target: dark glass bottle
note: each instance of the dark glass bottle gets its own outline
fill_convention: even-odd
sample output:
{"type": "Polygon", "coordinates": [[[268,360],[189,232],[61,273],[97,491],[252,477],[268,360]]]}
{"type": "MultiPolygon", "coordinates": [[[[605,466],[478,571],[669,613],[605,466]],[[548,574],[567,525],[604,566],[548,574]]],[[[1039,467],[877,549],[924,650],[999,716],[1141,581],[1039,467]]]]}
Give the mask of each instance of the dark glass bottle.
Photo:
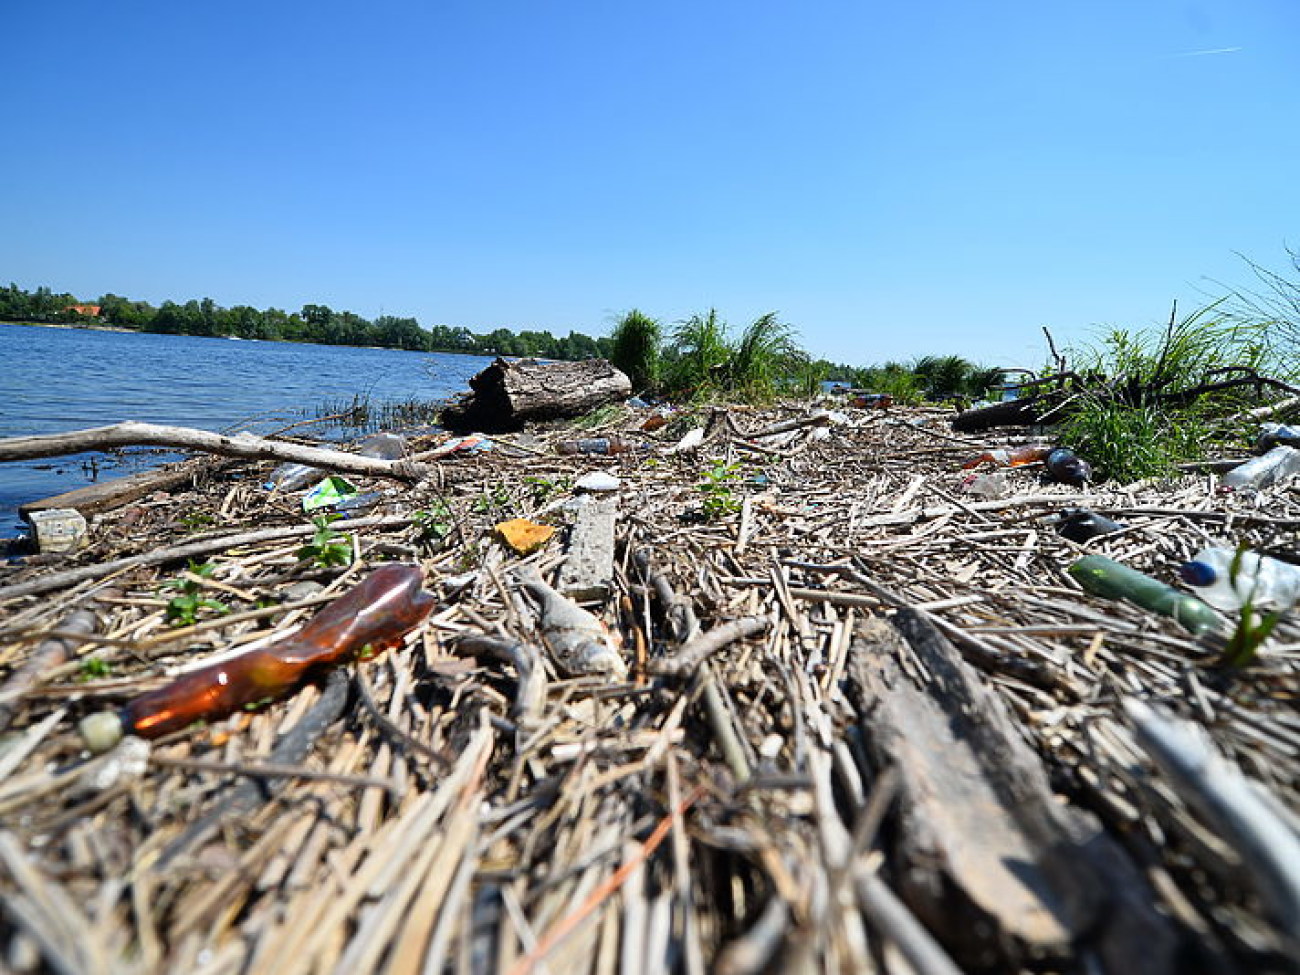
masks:
{"type": "Polygon", "coordinates": [[[393,647],[431,611],[436,598],[421,589],[422,571],[415,565],[391,564],[376,569],[367,579],[320,611],[301,630],[273,644],[182,675],[168,685],[136,697],[120,711],[125,732],[149,739],[184,728],[195,721],[219,718],[243,707],[284,696],[326,668],[348,661],[367,648],[374,653],[393,647]]]}

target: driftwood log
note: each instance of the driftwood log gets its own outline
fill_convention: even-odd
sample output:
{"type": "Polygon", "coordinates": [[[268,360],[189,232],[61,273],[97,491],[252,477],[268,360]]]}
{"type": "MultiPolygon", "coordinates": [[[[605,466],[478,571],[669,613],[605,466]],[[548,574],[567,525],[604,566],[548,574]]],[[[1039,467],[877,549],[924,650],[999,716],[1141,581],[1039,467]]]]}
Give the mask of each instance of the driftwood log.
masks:
{"type": "Polygon", "coordinates": [[[1004,705],[941,633],[918,612],[904,607],[897,612],[895,628],[874,619],[860,625],[849,665],[849,680],[876,763],[899,769],[901,784],[895,867],[902,897],[960,963],[976,968],[1062,963],[1081,952],[1091,956],[1101,971],[1121,971],[1138,956],[1149,974],[1175,972],[1178,937],[1169,922],[1154,910],[1148,885],[1092,815],[1056,801],[1041,763],[1017,731],[1004,705]]]}
{"type": "Polygon", "coordinates": [[[156,446],[198,451],[238,458],[300,463],[328,470],[406,480],[419,480],[430,468],[406,461],[367,457],[341,451],[266,439],[245,432],[230,436],[192,428],[128,421],[112,425],[54,434],[0,439],[0,462],[33,459],[130,446],[156,446]]]}
{"type": "Polygon", "coordinates": [[[631,382],[627,376],[604,359],[592,359],[574,362],[543,362],[533,359],[510,361],[499,358],[469,381],[472,393],[442,413],[442,424],[456,432],[503,432],[520,429],[527,421],[563,419],[577,416],[604,405],[625,400],[631,393],[631,382]]]}

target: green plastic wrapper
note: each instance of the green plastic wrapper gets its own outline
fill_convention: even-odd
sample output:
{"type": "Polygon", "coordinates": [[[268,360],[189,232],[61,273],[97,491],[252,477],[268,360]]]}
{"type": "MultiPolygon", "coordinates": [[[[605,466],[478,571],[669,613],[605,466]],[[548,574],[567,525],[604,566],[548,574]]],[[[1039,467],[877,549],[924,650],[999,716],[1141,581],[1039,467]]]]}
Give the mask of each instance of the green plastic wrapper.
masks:
{"type": "Polygon", "coordinates": [[[1182,592],[1154,578],[1100,555],[1087,555],[1074,562],[1067,571],[1089,592],[1106,598],[1127,600],[1143,608],[1171,617],[1186,629],[1197,636],[1225,628],[1225,621],[1212,607],[1192,595],[1182,592]]]}
{"type": "Polygon", "coordinates": [[[335,475],[326,478],[304,496],[302,503],[303,510],[308,513],[324,508],[330,507],[358,493],[358,489],[344,478],[335,475]]]}

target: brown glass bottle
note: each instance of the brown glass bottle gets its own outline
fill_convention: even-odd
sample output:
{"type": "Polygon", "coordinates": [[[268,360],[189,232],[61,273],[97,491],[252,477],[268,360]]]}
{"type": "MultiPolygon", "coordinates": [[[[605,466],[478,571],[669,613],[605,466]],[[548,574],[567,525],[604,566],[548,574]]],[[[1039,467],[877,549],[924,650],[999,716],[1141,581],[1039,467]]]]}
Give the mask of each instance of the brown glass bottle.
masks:
{"type": "Polygon", "coordinates": [[[393,647],[431,611],[435,598],[421,589],[422,573],[416,565],[390,564],[376,569],[367,579],[320,611],[301,630],[273,644],[191,672],[154,691],[148,692],[130,701],[120,712],[126,733],[152,739],[183,728],[196,721],[220,718],[238,709],[282,696],[328,668],[347,661],[367,647],[374,653],[393,647]]]}

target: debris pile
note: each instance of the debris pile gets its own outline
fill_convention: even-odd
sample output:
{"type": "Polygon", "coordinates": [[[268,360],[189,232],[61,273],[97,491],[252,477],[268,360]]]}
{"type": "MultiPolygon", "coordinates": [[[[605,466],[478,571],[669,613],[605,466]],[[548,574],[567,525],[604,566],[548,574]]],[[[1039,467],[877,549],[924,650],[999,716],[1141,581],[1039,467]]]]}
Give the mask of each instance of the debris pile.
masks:
{"type": "Polygon", "coordinates": [[[970,493],[967,464],[1037,442],[1020,430],[983,438],[954,433],[947,412],[866,403],[861,406],[603,410],[599,426],[532,427],[487,438],[409,437],[404,457],[331,466],[319,451],[241,452],[187,461],[187,481],[91,513],[81,547],[0,568],[0,949],[13,972],[757,972],[1284,971],[1300,957],[1300,628],[1285,614],[1198,609],[1178,570],[1211,545],[1299,561],[1300,505],[1286,476],[1257,490],[1222,491],[1214,474],[1114,487],[1047,471],[1048,450],[1017,466],[998,466],[995,497],[970,493]],[[332,605],[365,615],[389,581],[414,608],[275,693],[252,693],[155,738],[86,743],[77,725],[92,714],[141,715],[176,687],[220,687],[294,641],[325,653],[332,605]],[[347,475],[309,516],[301,489],[265,488],[278,459],[347,475]],[[561,448],[598,437],[636,445],[616,453],[561,448]],[[1171,616],[1142,600],[1158,588],[1171,616]],[[327,513],[365,495],[365,509],[327,513]]]}

